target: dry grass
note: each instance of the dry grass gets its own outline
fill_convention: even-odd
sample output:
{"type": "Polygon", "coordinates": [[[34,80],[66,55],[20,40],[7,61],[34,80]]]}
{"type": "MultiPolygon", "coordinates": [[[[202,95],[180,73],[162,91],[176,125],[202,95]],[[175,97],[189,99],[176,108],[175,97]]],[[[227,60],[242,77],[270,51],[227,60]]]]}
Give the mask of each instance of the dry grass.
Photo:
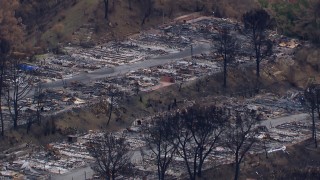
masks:
{"type": "MultiPolygon", "coordinates": [[[[286,153],[280,151],[269,154],[267,159],[264,153],[260,154],[249,155],[245,158],[245,162],[243,163],[241,168],[240,179],[316,179],[320,176],[320,171],[318,170],[317,176],[306,178],[311,169],[318,168],[320,162],[319,154],[320,156],[320,149],[314,149],[311,144],[309,140],[307,140],[299,144],[291,146],[287,146],[286,153]],[[297,177],[299,175],[304,176],[302,177],[297,177]]],[[[233,168],[232,164],[217,167],[213,169],[208,170],[204,172],[204,180],[206,179],[210,180],[217,179],[233,179],[233,168]]]]}
{"type": "MultiPolygon", "coordinates": [[[[57,15],[48,22],[47,28],[41,36],[41,40],[47,43],[47,45],[55,46],[59,42],[68,42],[72,40],[70,37],[76,32],[79,31],[79,28],[88,23],[94,26],[93,38],[96,43],[103,42],[110,40],[120,40],[125,38],[129,35],[137,33],[142,30],[151,28],[170,21],[174,18],[180,16],[194,12],[199,11],[205,14],[211,15],[213,11],[219,11],[220,15],[224,17],[229,17],[241,20],[242,14],[252,8],[257,7],[255,0],[247,0],[239,2],[232,0],[217,0],[213,1],[209,0],[178,0],[174,1],[168,0],[158,0],[154,1],[152,13],[146,20],[144,25],[141,24],[143,16],[143,9],[146,8],[145,5],[141,5],[140,1],[132,1],[132,9],[129,10],[128,0],[121,0],[115,1],[114,6],[110,0],[109,15],[108,20],[104,19],[104,5],[102,1],[94,0],[81,0],[73,6],[58,12],[57,15]],[[59,30],[59,34],[57,37],[56,26],[58,25],[64,27],[59,30]]],[[[80,34],[81,37],[74,37],[80,39],[86,39],[85,34],[80,34]]]]}
{"type": "Polygon", "coordinates": [[[44,34],[43,33],[41,39],[44,41],[49,42],[49,44],[53,45],[63,40],[63,37],[67,37],[74,33],[78,28],[84,24],[88,23],[89,19],[93,16],[92,15],[97,8],[99,1],[85,0],[81,0],[73,6],[58,13],[50,22],[48,26],[49,27],[44,34]],[[63,27],[59,33],[61,34],[61,38],[56,36],[55,28],[58,23],[59,25],[63,27]]]}

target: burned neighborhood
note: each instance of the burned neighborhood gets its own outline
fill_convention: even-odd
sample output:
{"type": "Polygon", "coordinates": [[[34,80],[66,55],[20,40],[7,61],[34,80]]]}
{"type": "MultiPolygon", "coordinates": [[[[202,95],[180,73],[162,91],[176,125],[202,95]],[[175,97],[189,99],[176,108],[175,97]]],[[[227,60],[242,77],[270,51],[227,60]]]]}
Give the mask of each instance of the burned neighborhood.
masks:
{"type": "MultiPolygon", "coordinates": [[[[195,1],[196,12],[173,9],[165,11],[166,2],[160,0],[130,1],[105,1],[95,2],[80,0],[56,1],[41,5],[48,10],[48,17],[56,21],[52,7],[56,11],[58,23],[49,28],[44,22],[40,28],[41,20],[36,20],[39,26],[34,25],[32,19],[24,20],[32,14],[18,8],[28,7],[28,2],[0,2],[0,106],[1,124],[0,179],[184,179],[320,179],[318,140],[320,125],[319,51],[319,33],[313,30],[314,40],[307,35],[290,34],[283,21],[277,2],[257,1],[257,8],[241,9],[237,13],[240,18],[228,17],[228,11],[222,7],[221,1],[217,0],[209,12],[207,1],[195,1]],[[132,22],[114,21],[115,15],[121,12],[124,8],[134,17],[138,7],[140,12],[137,24],[141,29],[134,33],[132,22]],[[90,17],[89,13],[101,16],[102,20],[90,19],[79,24],[66,39],[71,23],[78,23],[79,16],[90,17]],[[24,22],[34,29],[28,30],[23,43],[19,33],[24,29],[24,22]],[[101,9],[95,13],[90,3],[94,4],[101,9]],[[131,32],[118,29],[131,27],[131,32]],[[46,42],[40,51],[37,45],[46,42]],[[10,29],[10,23],[15,24],[14,29],[10,29]],[[9,32],[19,34],[13,37],[9,32]],[[62,24],[71,18],[70,22],[62,24]]],[[[319,3],[309,0],[309,7],[297,2],[281,2],[282,7],[293,8],[293,4],[311,12],[310,7],[320,8],[319,3]]],[[[319,26],[319,15],[315,13],[313,24],[319,26]]],[[[32,7],[40,6],[34,0],[32,7]]]]}

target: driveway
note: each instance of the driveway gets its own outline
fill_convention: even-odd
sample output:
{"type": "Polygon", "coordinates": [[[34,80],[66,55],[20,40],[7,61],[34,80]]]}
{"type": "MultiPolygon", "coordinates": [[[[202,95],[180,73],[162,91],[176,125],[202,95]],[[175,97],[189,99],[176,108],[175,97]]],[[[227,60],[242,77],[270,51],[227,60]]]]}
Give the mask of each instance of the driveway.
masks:
{"type": "Polygon", "coordinates": [[[85,180],[93,177],[94,171],[89,167],[91,166],[87,166],[82,168],[76,169],[68,173],[61,175],[52,175],[51,179],[54,180],[85,180]]]}

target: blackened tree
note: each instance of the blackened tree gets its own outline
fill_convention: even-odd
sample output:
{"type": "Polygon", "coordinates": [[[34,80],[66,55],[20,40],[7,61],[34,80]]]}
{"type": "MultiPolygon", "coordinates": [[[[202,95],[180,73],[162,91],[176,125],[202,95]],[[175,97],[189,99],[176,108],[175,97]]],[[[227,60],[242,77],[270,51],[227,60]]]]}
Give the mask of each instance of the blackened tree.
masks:
{"type": "Polygon", "coordinates": [[[109,180],[111,179],[114,180],[119,174],[124,172],[128,170],[131,166],[131,160],[129,150],[129,146],[126,142],[124,137],[117,137],[110,133],[105,133],[103,136],[97,137],[91,140],[90,144],[88,147],[89,152],[95,159],[95,170],[104,177],[109,180]]]}
{"type": "Polygon", "coordinates": [[[3,113],[2,109],[3,103],[2,99],[4,96],[4,85],[5,87],[4,79],[6,71],[6,66],[8,58],[8,57],[10,50],[10,46],[9,42],[3,39],[0,39],[0,112],[1,130],[1,135],[4,136],[4,124],[3,113]]]}
{"type": "Polygon", "coordinates": [[[175,144],[171,143],[174,141],[174,129],[174,125],[170,118],[169,119],[167,115],[162,116],[154,117],[152,121],[152,126],[151,126],[146,129],[146,135],[145,139],[148,147],[152,152],[152,154],[156,157],[155,161],[157,165],[158,177],[159,180],[164,180],[165,178],[166,172],[168,169],[177,149],[175,144]]]}
{"type": "Polygon", "coordinates": [[[141,9],[142,19],[141,26],[143,26],[144,25],[147,18],[151,15],[153,8],[154,3],[153,0],[139,0],[141,9]]]}
{"type": "Polygon", "coordinates": [[[317,138],[316,125],[315,118],[317,112],[319,120],[320,118],[320,89],[319,85],[316,85],[312,83],[312,84],[309,85],[304,92],[305,102],[305,106],[309,112],[311,116],[312,124],[312,138],[314,141],[316,149],[317,147],[317,138]]]}
{"type": "Polygon", "coordinates": [[[32,89],[33,85],[34,77],[30,72],[25,72],[21,71],[20,66],[21,61],[17,59],[11,59],[8,68],[8,81],[9,79],[8,85],[6,88],[7,96],[6,94],[7,103],[12,120],[14,129],[17,129],[18,125],[18,121],[19,119],[22,106],[22,103],[29,94],[32,89]]]}
{"type": "Polygon", "coordinates": [[[112,85],[108,87],[108,89],[107,94],[109,98],[108,102],[109,102],[107,107],[108,107],[107,113],[108,121],[107,120],[107,125],[109,125],[112,115],[115,104],[116,103],[115,100],[116,97],[122,96],[121,92],[114,86],[112,85]]]}
{"type": "Polygon", "coordinates": [[[108,20],[109,6],[109,0],[103,0],[104,2],[104,7],[105,11],[104,9],[105,13],[104,17],[107,21],[108,20]]]}
{"type": "Polygon", "coordinates": [[[256,125],[258,121],[257,122],[257,117],[256,113],[250,110],[245,110],[241,112],[236,112],[235,118],[234,116],[233,120],[231,120],[226,133],[226,144],[229,149],[233,152],[234,156],[235,165],[234,172],[234,180],[236,180],[239,178],[240,170],[240,165],[247,152],[249,151],[256,140],[255,135],[257,134],[256,125]]]}
{"type": "Polygon", "coordinates": [[[267,56],[271,55],[272,51],[272,43],[269,43],[271,42],[267,40],[267,29],[271,28],[273,24],[272,22],[273,22],[269,14],[264,9],[260,9],[256,10],[252,10],[248,12],[243,15],[243,21],[246,29],[250,30],[252,32],[250,33],[256,60],[256,75],[258,80],[260,77],[260,66],[261,60],[267,56]]]}
{"type": "Polygon", "coordinates": [[[236,49],[236,40],[232,36],[230,33],[231,32],[229,28],[227,27],[222,27],[219,32],[218,37],[218,45],[217,50],[220,55],[223,59],[223,76],[224,74],[223,81],[223,87],[226,88],[227,86],[227,67],[229,63],[233,60],[234,60],[234,57],[236,49]]]}
{"type": "Polygon", "coordinates": [[[211,154],[213,150],[216,146],[220,136],[224,130],[224,123],[227,122],[228,117],[222,109],[215,106],[202,107],[194,105],[176,114],[172,119],[175,123],[175,136],[176,140],[174,142],[178,149],[177,154],[184,159],[190,179],[194,180],[197,176],[200,177],[202,176],[202,169],[205,161],[207,157],[211,154]]]}
{"type": "Polygon", "coordinates": [[[130,0],[128,0],[128,9],[131,10],[132,10],[132,1],[130,0]]]}
{"type": "Polygon", "coordinates": [[[43,105],[45,100],[45,93],[43,89],[42,83],[40,81],[36,87],[35,86],[34,99],[33,103],[35,104],[36,112],[36,120],[39,126],[40,124],[41,126],[41,121],[42,117],[41,113],[43,112],[43,107],[44,109],[43,105]]]}
{"type": "Polygon", "coordinates": [[[1,135],[4,136],[4,126],[3,111],[2,107],[4,103],[3,104],[3,99],[6,93],[4,88],[5,86],[5,74],[7,71],[7,64],[13,51],[21,48],[24,34],[22,23],[20,18],[18,18],[16,13],[15,13],[19,6],[19,0],[11,0],[9,1],[0,1],[0,111],[1,131],[1,135]]]}

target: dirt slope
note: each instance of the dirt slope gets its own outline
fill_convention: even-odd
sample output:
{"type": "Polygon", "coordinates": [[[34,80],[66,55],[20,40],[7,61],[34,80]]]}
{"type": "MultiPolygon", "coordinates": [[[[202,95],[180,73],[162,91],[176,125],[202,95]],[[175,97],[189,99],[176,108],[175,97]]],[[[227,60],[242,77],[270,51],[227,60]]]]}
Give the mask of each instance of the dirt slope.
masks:
{"type": "Polygon", "coordinates": [[[140,31],[169,21],[176,17],[194,12],[200,12],[207,15],[213,15],[213,11],[216,16],[234,18],[240,20],[243,13],[257,7],[262,7],[267,9],[277,21],[279,32],[290,35],[317,41],[320,39],[319,32],[320,2],[317,6],[317,0],[286,1],[272,0],[203,0],[151,0],[150,13],[147,17],[144,25],[141,24],[148,7],[144,0],[131,0],[131,9],[127,0],[109,0],[109,20],[104,19],[104,7],[103,0],[49,0],[45,1],[37,0],[25,0],[21,2],[20,10],[15,14],[21,18],[26,27],[28,41],[39,46],[52,48],[57,46],[59,42],[67,43],[72,42],[77,43],[90,41],[95,43],[104,42],[108,40],[120,40],[126,37],[127,35],[136,33],[140,31]]]}
{"type": "Polygon", "coordinates": [[[107,21],[104,17],[104,5],[102,0],[76,0],[56,1],[43,5],[41,1],[36,0],[32,2],[26,1],[22,1],[21,9],[18,13],[18,16],[23,18],[23,21],[27,27],[28,33],[28,41],[43,47],[56,47],[59,42],[73,42],[78,43],[82,41],[104,42],[108,40],[120,40],[130,34],[133,34],[145,29],[170,21],[176,17],[194,12],[200,12],[204,14],[212,14],[214,11],[216,16],[229,17],[240,19],[242,14],[254,7],[258,7],[254,0],[244,0],[240,2],[235,0],[178,0],[174,1],[168,0],[152,0],[151,9],[150,13],[142,25],[142,21],[147,7],[144,0],[131,0],[131,9],[127,0],[109,1],[109,17],[107,21]]]}

